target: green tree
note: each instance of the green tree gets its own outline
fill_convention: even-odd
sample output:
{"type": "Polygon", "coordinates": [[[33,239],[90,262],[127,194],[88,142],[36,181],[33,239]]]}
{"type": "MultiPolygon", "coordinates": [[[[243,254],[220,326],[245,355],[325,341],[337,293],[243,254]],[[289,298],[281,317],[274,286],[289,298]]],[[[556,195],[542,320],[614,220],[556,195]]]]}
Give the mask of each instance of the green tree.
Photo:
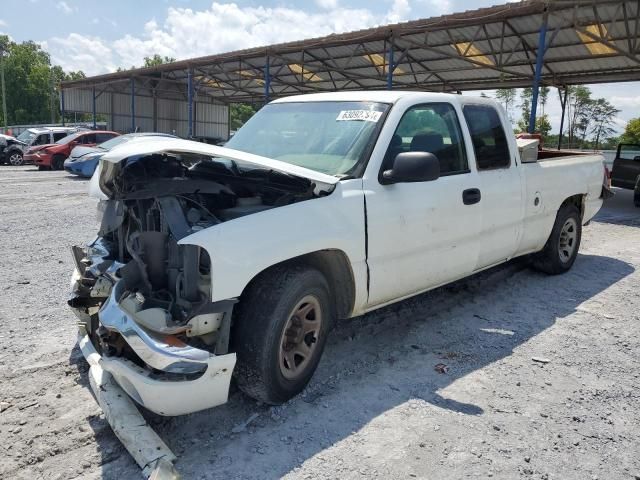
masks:
{"type": "Polygon", "coordinates": [[[552,127],[547,114],[540,115],[536,119],[536,126],[535,131],[541,134],[543,138],[543,142],[546,144],[548,140],[549,135],[551,131],[552,127]]]}
{"type": "Polygon", "coordinates": [[[640,144],[640,118],[634,118],[629,121],[626,126],[625,130],[620,139],[621,143],[631,143],[640,144]]]}
{"type": "Polygon", "coordinates": [[[507,115],[510,121],[513,122],[512,112],[511,112],[514,102],[516,98],[516,90],[512,88],[506,89],[500,89],[496,90],[495,96],[503,105],[507,113],[507,115]]]}
{"type": "MultiPolygon", "coordinates": [[[[82,71],[65,73],[60,66],[51,66],[49,54],[34,42],[30,41],[20,43],[12,42],[7,35],[0,35],[0,47],[5,53],[3,60],[5,73],[7,113],[7,124],[19,124],[55,122],[59,121],[59,92],[56,87],[62,80],[74,80],[85,76],[82,71]]],[[[4,119],[0,110],[0,124],[4,123],[4,119]]]]}
{"type": "Polygon", "coordinates": [[[236,130],[239,128],[256,113],[257,109],[253,105],[244,103],[236,103],[230,105],[230,130],[236,130]]]}
{"type": "Polygon", "coordinates": [[[174,57],[162,56],[155,54],[151,57],[144,57],[144,63],[143,67],[151,67],[174,62],[177,60],[174,57]]]}
{"type": "Polygon", "coordinates": [[[591,128],[591,132],[594,137],[594,149],[599,149],[601,140],[611,136],[615,131],[613,121],[615,117],[620,111],[604,98],[600,98],[593,101],[591,111],[590,110],[593,125],[591,128]]]}
{"type": "Polygon", "coordinates": [[[532,88],[526,88],[521,91],[520,98],[522,103],[520,104],[521,110],[521,117],[517,124],[518,130],[521,132],[527,132],[530,119],[531,109],[531,102],[532,88]]]}
{"type": "Polygon", "coordinates": [[[580,143],[584,143],[591,119],[589,115],[593,101],[591,97],[591,92],[588,87],[580,86],[571,87],[567,90],[568,98],[568,139],[569,147],[577,147],[580,143]],[[577,136],[582,133],[581,139],[577,136]]]}
{"type": "Polygon", "coordinates": [[[539,90],[539,101],[541,113],[544,117],[545,113],[545,108],[548,101],[548,96],[550,91],[549,87],[545,86],[541,86],[539,90]]]}

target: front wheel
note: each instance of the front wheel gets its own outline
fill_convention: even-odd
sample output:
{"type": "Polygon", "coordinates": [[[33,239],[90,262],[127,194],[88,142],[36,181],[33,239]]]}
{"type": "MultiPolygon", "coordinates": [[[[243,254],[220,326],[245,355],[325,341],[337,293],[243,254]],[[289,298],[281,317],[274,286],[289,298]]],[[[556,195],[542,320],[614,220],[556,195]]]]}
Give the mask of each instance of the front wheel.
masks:
{"type": "Polygon", "coordinates": [[[11,152],[11,153],[8,160],[10,165],[15,166],[19,166],[23,164],[23,157],[22,153],[15,151],[13,152],[11,152]]]}
{"type": "Polygon", "coordinates": [[[636,207],[640,207],[640,175],[636,181],[636,182],[634,190],[634,204],[636,207]]]}
{"type": "Polygon", "coordinates": [[[577,256],[581,240],[581,228],[582,228],[580,212],[576,206],[571,204],[568,204],[561,207],[558,213],[550,236],[544,248],[533,256],[533,267],[548,274],[559,274],[564,273],[571,268],[577,256]]]}
{"type": "Polygon", "coordinates": [[[57,155],[53,157],[51,165],[52,170],[62,170],[64,165],[65,157],[61,155],[57,155]]]}
{"type": "Polygon", "coordinates": [[[303,390],[311,378],[318,364],[335,315],[329,287],[324,276],[317,270],[302,266],[278,267],[265,273],[252,284],[244,294],[238,307],[233,333],[233,343],[238,357],[235,373],[238,385],[246,394],[265,403],[277,405],[285,402],[303,390]]]}

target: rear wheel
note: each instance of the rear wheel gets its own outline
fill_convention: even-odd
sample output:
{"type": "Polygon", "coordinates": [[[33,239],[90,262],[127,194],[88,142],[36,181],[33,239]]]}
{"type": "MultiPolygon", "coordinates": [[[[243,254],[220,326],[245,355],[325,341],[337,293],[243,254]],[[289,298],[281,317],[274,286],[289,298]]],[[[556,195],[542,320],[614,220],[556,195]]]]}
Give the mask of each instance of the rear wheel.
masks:
{"type": "Polygon", "coordinates": [[[548,274],[559,274],[564,273],[571,268],[577,256],[581,240],[581,217],[580,212],[576,206],[571,204],[566,204],[559,209],[552,232],[544,248],[533,256],[533,267],[548,274]]]}
{"type": "Polygon", "coordinates": [[[634,204],[636,207],[640,207],[640,176],[639,176],[636,181],[635,187],[634,190],[634,204]]]}
{"type": "Polygon", "coordinates": [[[238,307],[233,334],[234,344],[238,358],[235,373],[239,387],[249,396],[269,404],[281,404],[302,391],[311,378],[319,362],[335,314],[325,277],[317,270],[302,266],[278,267],[264,274],[249,287],[238,307]]]}
{"type": "Polygon", "coordinates": [[[9,155],[8,161],[10,165],[15,166],[19,166],[23,164],[23,157],[22,153],[15,151],[9,155]]]}

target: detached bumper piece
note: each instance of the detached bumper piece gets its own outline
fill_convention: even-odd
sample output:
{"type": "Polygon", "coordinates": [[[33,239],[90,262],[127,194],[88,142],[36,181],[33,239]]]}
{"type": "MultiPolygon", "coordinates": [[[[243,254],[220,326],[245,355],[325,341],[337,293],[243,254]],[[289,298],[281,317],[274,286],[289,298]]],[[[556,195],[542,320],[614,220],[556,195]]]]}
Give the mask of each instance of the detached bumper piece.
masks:
{"type": "Polygon", "coordinates": [[[104,413],[106,418],[114,432],[142,470],[145,476],[152,479],[179,480],[180,476],[173,465],[177,457],[147,423],[134,404],[124,393],[109,373],[102,368],[102,358],[95,350],[87,334],[80,332],[78,339],[78,343],[85,357],[90,365],[89,377],[91,386],[95,396],[104,413]]]}

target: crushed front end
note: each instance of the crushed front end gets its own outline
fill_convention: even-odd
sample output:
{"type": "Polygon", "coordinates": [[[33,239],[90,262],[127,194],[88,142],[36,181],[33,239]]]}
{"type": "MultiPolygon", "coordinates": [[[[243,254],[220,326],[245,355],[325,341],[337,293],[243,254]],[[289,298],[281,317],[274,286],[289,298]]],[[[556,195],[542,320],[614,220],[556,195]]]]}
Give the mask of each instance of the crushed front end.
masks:
{"type": "MultiPolygon", "coordinates": [[[[99,185],[101,199],[99,206],[101,224],[97,239],[84,247],[73,247],[75,266],[68,303],[80,320],[81,346],[84,354],[95,360],[97,353],[100,364],[137,403],[161,415],[180,415],[212,407],[226,402],[236,356],[230,349],[230,336],[235,299],[213,302],[211,288],[212,253],[196,245],[189,244],[189,236],[207,229],[214,236],[217,224],[315,197],[314,184],[306,179],[279,172],[192,152],[172,153],[163,152],[131,155],[115,162],[102,160],[92,180],[92,188],[99,185]]],[[[181,144],[190,148],[194,141],[181,144]]]]}

